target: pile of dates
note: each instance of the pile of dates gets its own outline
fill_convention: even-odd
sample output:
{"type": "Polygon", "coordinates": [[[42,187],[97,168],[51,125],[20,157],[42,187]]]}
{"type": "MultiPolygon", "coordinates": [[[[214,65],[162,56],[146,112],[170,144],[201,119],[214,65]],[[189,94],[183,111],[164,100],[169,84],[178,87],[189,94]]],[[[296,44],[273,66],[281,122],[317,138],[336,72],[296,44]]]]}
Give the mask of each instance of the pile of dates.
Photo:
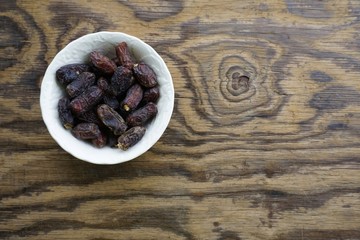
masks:
{"type": "Polygon", "coordinates": [[[70,64],[63,66],[56,71],[56,80],[64,87],[66,94],[58,101],[58,111],[60,120],[63,126],[67,129],[71,129],[72,134],[77,138],[91,143],[95,146],[99,148],[106,146],[117,147],[123,150],[126,150],[140,141],[146,132],[145,124],[157,115],[157,108],[156,104],[160,93],[156,75],[152,69],[146,64],[141,62],[137,63],[131,54],[126,42],[121,42],[115,47],[116,57],[111,59],[98,51],[94,51],[89,54],[89,64],[70,64]]]}

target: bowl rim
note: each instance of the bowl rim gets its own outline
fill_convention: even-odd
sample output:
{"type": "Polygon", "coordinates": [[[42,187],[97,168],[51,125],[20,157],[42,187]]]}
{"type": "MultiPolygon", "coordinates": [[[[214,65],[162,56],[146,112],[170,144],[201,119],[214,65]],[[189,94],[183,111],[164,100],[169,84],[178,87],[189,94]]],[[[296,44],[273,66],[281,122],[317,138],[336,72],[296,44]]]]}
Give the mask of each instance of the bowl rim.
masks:
{"type": "MultiPolygon", "coordinates": [[[[147,151],[158,141],[165,131],[171,119],[174,108],[175,92],[172,77],[168,68],[165,62],[162,58],[151,46],[140,39],[134,36],[121,32],[99,31],[101,32],[92,33],[84,35],[74,40],[69,43],[57,53],[51,61],[46,70],[42,80],[40,92],[40,106],[42,118],[51,136],[61,148],[76,158],[94,164],[104,165],[119,164],[136,158],[147,151]],[[152,136],[150,141],[146,141],[146,146],[124,158],[121,155],[122,150],[118,149],[110,149],[114,151],[119,151],[119,157],[115,159],[111,158],[108,159],[104,158],[98,159],[95,157],[75,151],[66,144],[65,141],[58,136],[57,131],[59,131],[58,125],[53,123],[53,118],[49,117],[48,110],[48,105],[45,101],[44,87],[50,79],[55,77],[52,76],[53,72],[52,65],[55,64],[54,60],[79,42],[84,40],[84,39],[101,36],[110,37],[115,35],[122,38],[130,39],[144,46],[159,63],[162,68],[161,71],[166,77],[167,81],[166,83],[171,90],[168,96],[172,99],[166,102],[167,108],[166,115],[161,120],[162,128],[157,132],[156,136],[152,136]]],[[[70,131],[65,129],[60,125],[63,131],[70,131]]],[[[96,150],[95,146],[88,145],[96,150]]]]}

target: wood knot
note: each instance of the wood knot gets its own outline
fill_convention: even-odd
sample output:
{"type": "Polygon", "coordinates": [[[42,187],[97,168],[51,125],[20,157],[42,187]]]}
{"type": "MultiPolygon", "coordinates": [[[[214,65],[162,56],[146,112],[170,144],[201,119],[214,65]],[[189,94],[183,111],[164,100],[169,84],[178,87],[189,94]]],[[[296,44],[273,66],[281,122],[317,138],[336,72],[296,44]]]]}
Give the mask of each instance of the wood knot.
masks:
{"type": "Polygon", "coordinates": [[[225,56],[220,64],[219,69],[219,76],[221,79],[220,86],[220,90],[225,99],[234,102],[239,102],[244,100],[249,99],[255,94],[256,90],[256,80],[259,74],[256,66],[248,61],[242,56],[236,55],[230,56],[225,56]]]}
{"type": "MultiPolygon", "coordinates": [[[[219,41],[219,37],[216,38],[192,40],[190,45],[184,45],[181,56],[183,61],[189,63],[188,69],[191,69],[183,74],[189,77],[187,83],[191,85],[192,89],[196,89],[195,95],[196,100],[194,109],[196,113],[208,120],[210,124],[225,126],[248,121],[257,116],[262,116],[276,112],[280,104],[283,97],[277,94],[276,76],[272,70],[273,65],[280,56],[279,47],[266,41],[257,39],[248,38],[240,40],[233,40],[219,41]]],[[[192,122],[191,118],[188,122],[192,122]]]]}
{"type": "Polygon", "coordinates": [[[243,90],[247,91],[249,88],[250,80],[248,76],[242,75],[240,73],[236,72],[232,74],[232,88],[235,90],[243,90]]]}

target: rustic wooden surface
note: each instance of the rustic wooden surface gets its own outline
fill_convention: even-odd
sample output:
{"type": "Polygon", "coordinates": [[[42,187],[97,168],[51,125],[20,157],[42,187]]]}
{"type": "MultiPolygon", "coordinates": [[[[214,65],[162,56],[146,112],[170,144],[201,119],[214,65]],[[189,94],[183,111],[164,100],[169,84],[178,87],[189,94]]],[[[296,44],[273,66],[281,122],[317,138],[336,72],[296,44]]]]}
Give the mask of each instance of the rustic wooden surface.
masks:
{"type": "Polygon", "coordinates": [[[287,0],[161,1],[157,0],[115,1],[22,1],[0,0],[0,239],[87,239],[91,240],[136,239],[269,239],[273,240],[290,239],[360,239],[360,2],[356,0],[287,0]],[[148,152],[135,160],[115,166],[96,166],[77,160],[62,150],[49,135],[41,117],[39,106],[40,83],[47,66],[57,52],[72,40],[85,34],[103,30],[124,32],[137,36],[152,45],[164,58],[172,74],[176,93],[175,108],[169,127],[158,143],[148,152]]]}

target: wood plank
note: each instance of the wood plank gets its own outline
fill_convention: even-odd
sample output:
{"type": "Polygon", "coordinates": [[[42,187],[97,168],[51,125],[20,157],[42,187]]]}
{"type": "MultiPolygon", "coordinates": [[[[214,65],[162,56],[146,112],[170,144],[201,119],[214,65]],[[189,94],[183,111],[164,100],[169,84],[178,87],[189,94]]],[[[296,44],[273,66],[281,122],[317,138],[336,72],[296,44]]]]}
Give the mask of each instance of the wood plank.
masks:
{"type": "Polygon", "coordinates": [[[84,0],[74,1],[0,1],[0,239],[223,239],[300,239],[360,239],[360,93],[359,2],[354,0],[332,1],[270,0],[265,2],[256,0],[214,2],[205,0],[151,1],[138,0],[134,1],[108,0],[100,2],[84,0]],[[146,153],[133,161],[113,166],[98,166],[79,161],[62,150],[49,135],[41,118],[39,99],[41,81],[47,66],[58,52],[71,41],[85,34],[98,31],[121,31],[137,36],[152,45],[166,61],[172,75],[176,92],[174,112],[169,127],[157,144],[146,153]]]}

